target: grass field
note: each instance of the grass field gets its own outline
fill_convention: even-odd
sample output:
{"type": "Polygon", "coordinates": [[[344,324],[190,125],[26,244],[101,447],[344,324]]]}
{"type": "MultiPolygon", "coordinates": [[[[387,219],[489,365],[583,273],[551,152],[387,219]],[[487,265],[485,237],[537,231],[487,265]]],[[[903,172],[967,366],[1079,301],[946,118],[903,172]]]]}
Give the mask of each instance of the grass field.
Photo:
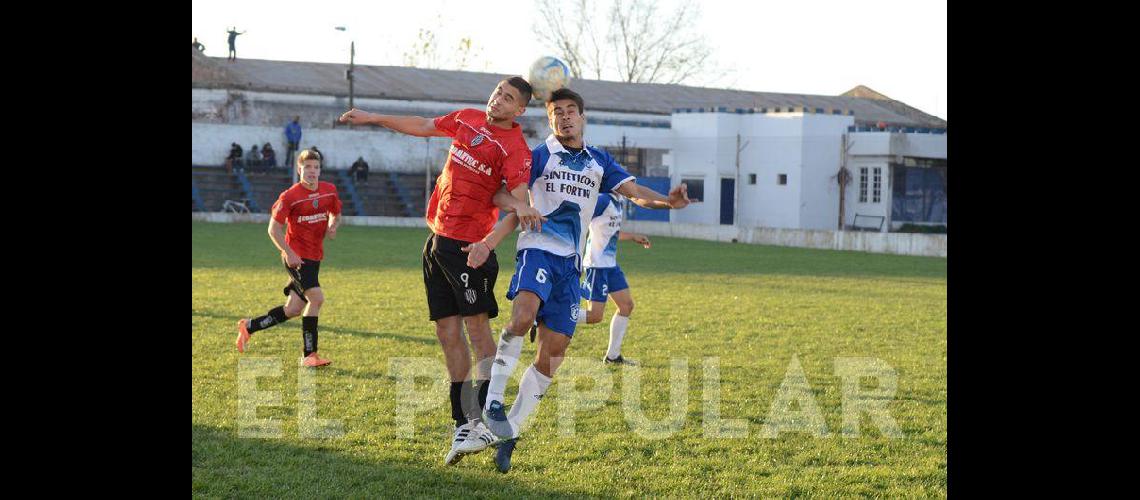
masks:
{"type": "MultiPolygon", "coordinates": [[[[254,334],[251,352],[239,356],[234,347],[234,322],[281,304],[285,275],[263,225],[192,223],[192,491],[195,496],[509,497],[882,496],[946,496],[946,259],[719,243],[654,237],[651,250],[623,241],[618,254],[637,304],[622,351],[640,367],[601,367],[614,305],[610,303],[603,324],[580,326],[560,371],[514,453],[513,468],[506,476],[495,471],[492,449],[447,468],[441,463],[450,440],[450,411],[444,390],[429,390],[446,381],[442,355],[427,315],[419,258],[427,229],[343,227],[337,240],[328,242],[320,279],[327,298],[320,319],[320,352],[334,363],[307,376],[299,375],[300,320],[254,334]],[[895,370],[898,386],[887,407],[903,436],[888,437],[864,415],[859,437],[843,437],[843,387],[836,359],[873,358],[895,370]],[[801,367],[827,429],[826,438],[807,432],[784,432],[773,438],[762,433],[794,359],[801,367]],[[239,420],[239,376],[260,360],[281,368],[257,381],[256,390],[277,393],[279,405],[260,407],[255,416],[280,423],[278,437],[247,437],[239,420]],[[669,419],[671,391],[683,377],[670,380],[671,363],[687,361],[687,396],[676,431],[665,437],[651,436],[625,416],[631,399],[651,421],[669,419]],[[705,359],[719,361],[720,418],[744,421],[746,437],[705,436],[705,359]],[[393,358],[418,358],[432,376],[415,378],[414,389],[428,395],[409,438],[399,406],[411,394],[397,389],[403,380],[392,368],[393,358]],[[570,391],[604,390],[602,382],[577,374],[600,373],[613,384],[594,409],[574,413],[576,436],[561,436],[566,420],[558,417],[570,391]],[[305,438],[299,385],[312,383],[317,419],[340,420],[338,437],[305,438]],[[637,376],[641,397],[622,398],[637,376]]],[[[503,294],[514,270],[514,239],[499,246],[500,273],[496,290],[503,313],[491,323],[497,333],[511,313],[503,294]]],[[[535,351],[528,341],[515,380],[535,351]]],[[[511,382],[506,402],[513,402],[517,382],[511,382]]],[[[876,382],[864,378],[861,387],[873,391],[876,382]]]]}

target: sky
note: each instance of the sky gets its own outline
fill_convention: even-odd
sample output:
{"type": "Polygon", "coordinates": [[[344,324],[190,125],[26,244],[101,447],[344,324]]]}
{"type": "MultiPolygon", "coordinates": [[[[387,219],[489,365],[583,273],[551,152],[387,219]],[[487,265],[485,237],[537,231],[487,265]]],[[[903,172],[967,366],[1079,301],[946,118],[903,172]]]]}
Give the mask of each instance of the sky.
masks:
{"type": "MultiPolygon", "coordinates": [[[[728,73],[715,80],[694,85],[782,93],[838,95],[860,84],[947,120],[947,4],[945,0],[869,0],[861,2],[824,0],[776,1],[702,0],[696,26],[711,47],[710,60],[728,73]]],[[[355,42],[355,63],[367,65],[404,65],[404,56],[417,42],[421,28],[434,31],[440,47],[455,47],[464,36],[472,40],[476,59],[465,69],[525,75],[531,63],[541,56],[558,54],[542,45],[531,29],[539,16],[533,0],[485,1],[431,0],[320,0],[233,1],[192,0],[192,35],[206,46],[206,56],[226,57],[226,30],[232,26],[245,33],[235,40],[238,58],[341,63],[348,63],[350,42],[355,42]]]]}

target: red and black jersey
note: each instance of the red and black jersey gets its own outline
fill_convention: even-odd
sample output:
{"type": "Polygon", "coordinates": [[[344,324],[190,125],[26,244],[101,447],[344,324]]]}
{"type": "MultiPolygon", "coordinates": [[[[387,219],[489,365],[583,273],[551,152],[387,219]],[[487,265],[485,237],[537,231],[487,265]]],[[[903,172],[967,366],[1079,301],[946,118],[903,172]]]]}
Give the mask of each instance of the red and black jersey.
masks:
{"type": "Polygon", "coordinates": [[[303,259],[321,260],[323,256],[323,239],[328,227],[329,214],[341,215],[341,204],[335,185],[327,182],[319,182],[316,190],[308,190],[303,183],[298,183],[281,193],[271,212],[274,220],[288,225],[285,240],[286,244],[303,259]]]}
{"type": "Polygon", "coordinates": [[[488,124],[485,112],[472,109],[464,109],[434,119],[435,127],[454,139],[450,148],[448,158],[427,206],[426,216],[428,227],[436,234],[463,241],[471,242],[480,240],[490,232],[498,218],[498,211],[493,202],[493,196],[504,182],[508,191],[529,181],[531,154],[518,123],[512,124],[512,129],[504,129],[488,124]]]}

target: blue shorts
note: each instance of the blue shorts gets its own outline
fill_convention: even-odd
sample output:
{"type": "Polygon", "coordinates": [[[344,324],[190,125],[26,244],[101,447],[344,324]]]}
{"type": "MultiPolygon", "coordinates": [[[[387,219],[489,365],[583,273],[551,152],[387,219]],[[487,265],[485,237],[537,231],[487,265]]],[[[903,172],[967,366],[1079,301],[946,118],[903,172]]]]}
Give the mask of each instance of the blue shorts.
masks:
{"type": "Polygon", "coordinates": [[[580,274],[577,255],[561,257],[539,249],[530,248],[520,250],[516,257],[516,271],[512,278],[506,297],[510,300],[514,300],[520,290],[527,290],[536,294],[542,301],[536,315],[536,320],[545,323],[546,327],[569,337],[573,337],[580,308],[579,304],[581,296],[579,286],[580,274]]]}
{"type": "Polygon", "coordinates": [[[602,302],[606,302],[609,293],[616,292],[630,288],[623,273],[620,266],[605,268],[586,268],[585,279],[581,285],[581,295],[591,301],[602,302]]]}

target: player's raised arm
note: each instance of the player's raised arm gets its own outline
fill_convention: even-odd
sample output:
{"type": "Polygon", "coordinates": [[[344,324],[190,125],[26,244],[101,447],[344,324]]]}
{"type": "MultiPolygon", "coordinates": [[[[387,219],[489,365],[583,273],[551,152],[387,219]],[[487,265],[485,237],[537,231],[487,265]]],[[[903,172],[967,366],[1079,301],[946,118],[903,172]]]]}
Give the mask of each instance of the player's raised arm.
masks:
{"type": "Polygon", "coordinates": [[[541,222],[548,220],[537,210],[528,203],[529,194],[527,185],[521,184],[508,194],[504,186],[501,186],[494,196],[493,201],[497,207],[504,211],[513,213],[517,215],[524,230],[530,230],[541,232],[541,222]]]}
{"type": "Polygon", "coordinates": [[[353,125],[373,125],[382,126],[398,132],[420,137],[445,136],[449,135],[444,131],[437,129],[433,119],[416,116],[386,115],[367,112],[355,108],[341,115],[338,122],[353,125]]]}
{"type": "Polygon", "coordinates": [[[646,209],[680,209],[689,205],[690,201],[687,195],[687,185],[682,183],[671,190],[668,197],[664,197],[655,191],[647,187],[636,184],[636,180],[622,184],[616,188],[617,192],[627,197],[636,204],[646,209]]]}
{"type": "Polygon", "coordinates": [[[510,213],[496,224],[491,232],[480,241],[472,243],[460,249],[468,254],[467,265],[472,268],[477,268],[484,264],[489,256],[491,251],[510,233],[519,225],[519,217],[514,213],[510,213]]]}
{"type": "Polygon", "coordinates": [[[649,238],[645,235],[639,233],[635,233],[623,231],[620,231],[618,238],[620,240],[631,240],[637,243],[642,245],[646,249],[650,248],[651,244],[649,238]]]}

